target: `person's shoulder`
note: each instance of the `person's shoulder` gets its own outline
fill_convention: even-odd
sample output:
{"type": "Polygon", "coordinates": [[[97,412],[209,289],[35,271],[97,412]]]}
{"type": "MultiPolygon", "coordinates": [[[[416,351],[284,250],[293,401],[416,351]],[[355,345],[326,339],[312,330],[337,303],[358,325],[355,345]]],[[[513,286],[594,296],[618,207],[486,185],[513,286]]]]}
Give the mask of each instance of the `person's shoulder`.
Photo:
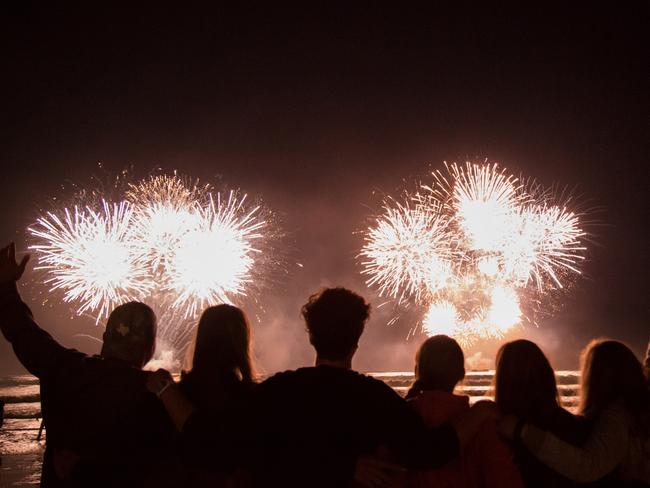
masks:
{"type": "Polygon", "coordinates": [[[374,378],[372,376],[348,369],[323,366],[305,367],[294,370],[289,370],[277,373],[266,379],[255,387],[256,390],[271,388],[276,388],[285,385],[325,383],[335,382],[341,384],[341,382],[353,385],[360,389],[366,391],[370,390],[387,394],[398,395],[392,388],[382,381],[374,378]]]}
{"type": "Polygon", "coordinates": [[[578,420],[579,416],[575,415],[568,410],[561,406],[556,406],[558,407],[553,410],[553,414],[556,419],[564,420],[569,421],[578,420]]]}
{"type": "Polygon", "coordinates": [[[548,417],[543,424],[537,425],[548,430],[561,439],[566,442],[576,445],[582,444],[588,437],[591,430],[591,425],[584,416],[578,415],[572,413],[561,406],[557,406],[553,411],[549,413],[548,417]]]}
{"type": "Polygon", "coordinates": [[[550,430],[559,430],[561,431],[568,430],[572,431],[583,422],[582,417],[575,415],[561,406],[557,406],[557,408],[553,409],[548,418],[550,430]]]}
{"type": "Polygon", "coordinates": [[[122,360],[113,358],[107,358],[100,355],[86,355],[83,359],[81,366],[90,370],[93,370],[99,373],[110,374],[144,379],[148,373],[141,369],[135,367],[122,360]]]}
{"type": "Polygon", "coordinates": [[[308,368],[302,368],[298,370],[288,370],[277,372],[258,383],[253,386],[253,391],[263,391],[270,388],[275,388],[298,381],[304,374],[303,370],[308,368]]]}
{"type": "Polygon", "coordinates": [[[70,376],[75,376],[80,380],[82,384],[92,384],[96,388],[118,391],[123,395],[133,394],[138,395],[146,391],[145,384],[149,372],[139,369],[120,360],[94,355],[96,356],[87,356],[80,361],[75,370],[70,372],[70,376]]]}
{"type": "Polygon", "coordinates": [[[358,383],[360,388],[375,395],[380,396],[396,398],[401,399],[401,396],[391,387],[387,383],[372,376],[355,371],[351,371],[354,376],[354,381],[358,383]]]}
{"type": "Polygon", "coordinates": [[[627,423],[631,421],[631,414],[622,401],[617,401],[612,403],[602,410],[600,417],[602,419],[606,419],[609,421],[623,422],[627,423]]]}
{"type": "Polygon", "coordinates": [[[97,356],[91,356],[75,349],[65,348],[65,360],[61,361],[59,368],[55,376],[48,379],[49,384],[62,382],[66,383],[76,378],[84,378],[98,369],[100,362],[97,356]]]}

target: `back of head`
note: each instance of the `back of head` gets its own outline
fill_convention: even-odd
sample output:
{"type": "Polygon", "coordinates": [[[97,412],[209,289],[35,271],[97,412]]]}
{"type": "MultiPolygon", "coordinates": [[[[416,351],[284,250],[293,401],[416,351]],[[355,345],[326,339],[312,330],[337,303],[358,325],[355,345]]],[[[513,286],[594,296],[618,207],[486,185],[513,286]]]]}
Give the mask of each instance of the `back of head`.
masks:
{"type": "Polygon", "coordinates": [[[310,336],[310,340],[320,358],[328,360],[341,360],[350,357],[356,349],[370,311],[370,305],[360,296],[344,288],[328,288],[310,297],[308,302],[302,308],[302,313],[310,336]]]}
{"type": "Polygon", "coordinates": [[[251,339],[250,325],[243,311],[232,305],[223,304],[207,308],[203,313],[198,323],[193,355],[191,375],[198,380],[207,382],[236,379],[249,383],[254,382],[254,370],[251,357],[250,345],[251,339]]]}
{"type": "Polygon", "coordinates": [[[137,367],[142,367],[153,357],[157,327],[155,314],[150,307],[140,302],[128,302],[115,308],[109,316],[103,336],[102,356],[112,358],[119,358],[137,367]]]}
{"type": "Polygon", "coordinates": [[[621,342],[610,340],[597,339],[588,344],[582,354],[582,398],[580,410],[583,415],[592,416],[597,416],[608,406],[615,402],[621,402],[635,418],[647,428],[648,412],[650,405],[648,388],[642,365],[631,350],[621,342]]]}
{"type": "Polygon", "coordinates": [[[436,390],[452,392],[458,382],[464,378],[465,373],[463,352],[457,341],[445,335],[436,335],[425,340],[418,350],[416,357],[415,383],[406,397],[411,397],[423,390],[436,390]]]}
{"type": "Polygon", "coordinates": [[[529,421],[541,423],[548,413],[559,407],[558,394],[554,372],[548,360],[540,348],[533,342],[526,340],[517,340],[504,344],[498,351],[496,361],[495,386],[495,399],[502,413],[516,415],[529,421]]]}

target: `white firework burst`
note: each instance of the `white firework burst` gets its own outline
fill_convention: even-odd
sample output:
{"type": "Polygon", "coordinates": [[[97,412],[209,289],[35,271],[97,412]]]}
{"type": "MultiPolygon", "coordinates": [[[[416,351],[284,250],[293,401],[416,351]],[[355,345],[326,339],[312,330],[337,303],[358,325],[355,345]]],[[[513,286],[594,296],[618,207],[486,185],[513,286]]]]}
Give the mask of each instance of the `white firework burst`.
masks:
{"type": "Polygon", "coordinates": [[[106,316],[116,305],[147,293],[151,284],[145,279],[146,273],[138,263],[138,258],[128,238],[130,225],[133,215],[132,207],[126,202],[110,204],[104,200],[100,212],[89,208],[64,209],[61,216],[51,212],[39,219],[28,231],[42,242],[31,246],[38,256],[38,268],[46,270],[51,274],[45,282],[52,286],[51,290],[63,289],[65,302],[78,302],[77,313],[94,312],[98,320],[106,316]]]}

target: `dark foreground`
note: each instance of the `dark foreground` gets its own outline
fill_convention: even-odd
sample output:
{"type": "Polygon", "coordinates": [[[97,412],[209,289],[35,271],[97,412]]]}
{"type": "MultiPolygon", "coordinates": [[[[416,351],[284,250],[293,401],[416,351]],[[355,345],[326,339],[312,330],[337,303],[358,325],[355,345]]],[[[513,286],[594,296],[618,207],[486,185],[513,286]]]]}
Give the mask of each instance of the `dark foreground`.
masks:
{"type": "MultiPolygon", "coordinates": [[[[45,434],[38,440],[40,421],[40,402],[38,380],[31,375],[0,378],[0,398],[6,402],[5,413],[5,422],[0,432],[0,488],[13,487],[38,486],[40,479],[40,474],[45,434]]],[[[468,373],[463,385],[458,390],[470,396],[472,402],[482,398],[489,398],[492,381],[493,371],[476,371],[468,373]]],[[[578,386],[578,371],[560,371],[556,373],[563,404],[569,411],[576,407],[578,386]]],[[[369,373],[384,381],[403,396],[413,381],[413,373],[397,372],[369,373]]]]}

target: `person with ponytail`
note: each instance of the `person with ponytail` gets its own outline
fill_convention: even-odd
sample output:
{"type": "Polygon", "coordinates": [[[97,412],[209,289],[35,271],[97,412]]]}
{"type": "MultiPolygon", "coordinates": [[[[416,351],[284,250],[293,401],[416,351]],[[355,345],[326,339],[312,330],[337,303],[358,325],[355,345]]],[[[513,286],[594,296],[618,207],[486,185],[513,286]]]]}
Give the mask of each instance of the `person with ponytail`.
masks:
{"type": "MultiPolygon", "coordinates": [[[[457,384],[465,377],[464,358],[463,351],[455,340],[445,335],[437,335],[427,339],[421,346],[416,356],[415,381],[406,397],[410,405],[421,417],[428,427],[436,427],[469,410],[469,400],[467,396],[453,394],[457,384]]],[[[468,444],[459,458],[438,469],[410,472],[408,485],[414,488],[437,487],[520,487],[524,485],[512,458],[512,454],[506,444],[498,438],[495,420],[486,420],[479,429],[475,437],[468,444]]]]}

